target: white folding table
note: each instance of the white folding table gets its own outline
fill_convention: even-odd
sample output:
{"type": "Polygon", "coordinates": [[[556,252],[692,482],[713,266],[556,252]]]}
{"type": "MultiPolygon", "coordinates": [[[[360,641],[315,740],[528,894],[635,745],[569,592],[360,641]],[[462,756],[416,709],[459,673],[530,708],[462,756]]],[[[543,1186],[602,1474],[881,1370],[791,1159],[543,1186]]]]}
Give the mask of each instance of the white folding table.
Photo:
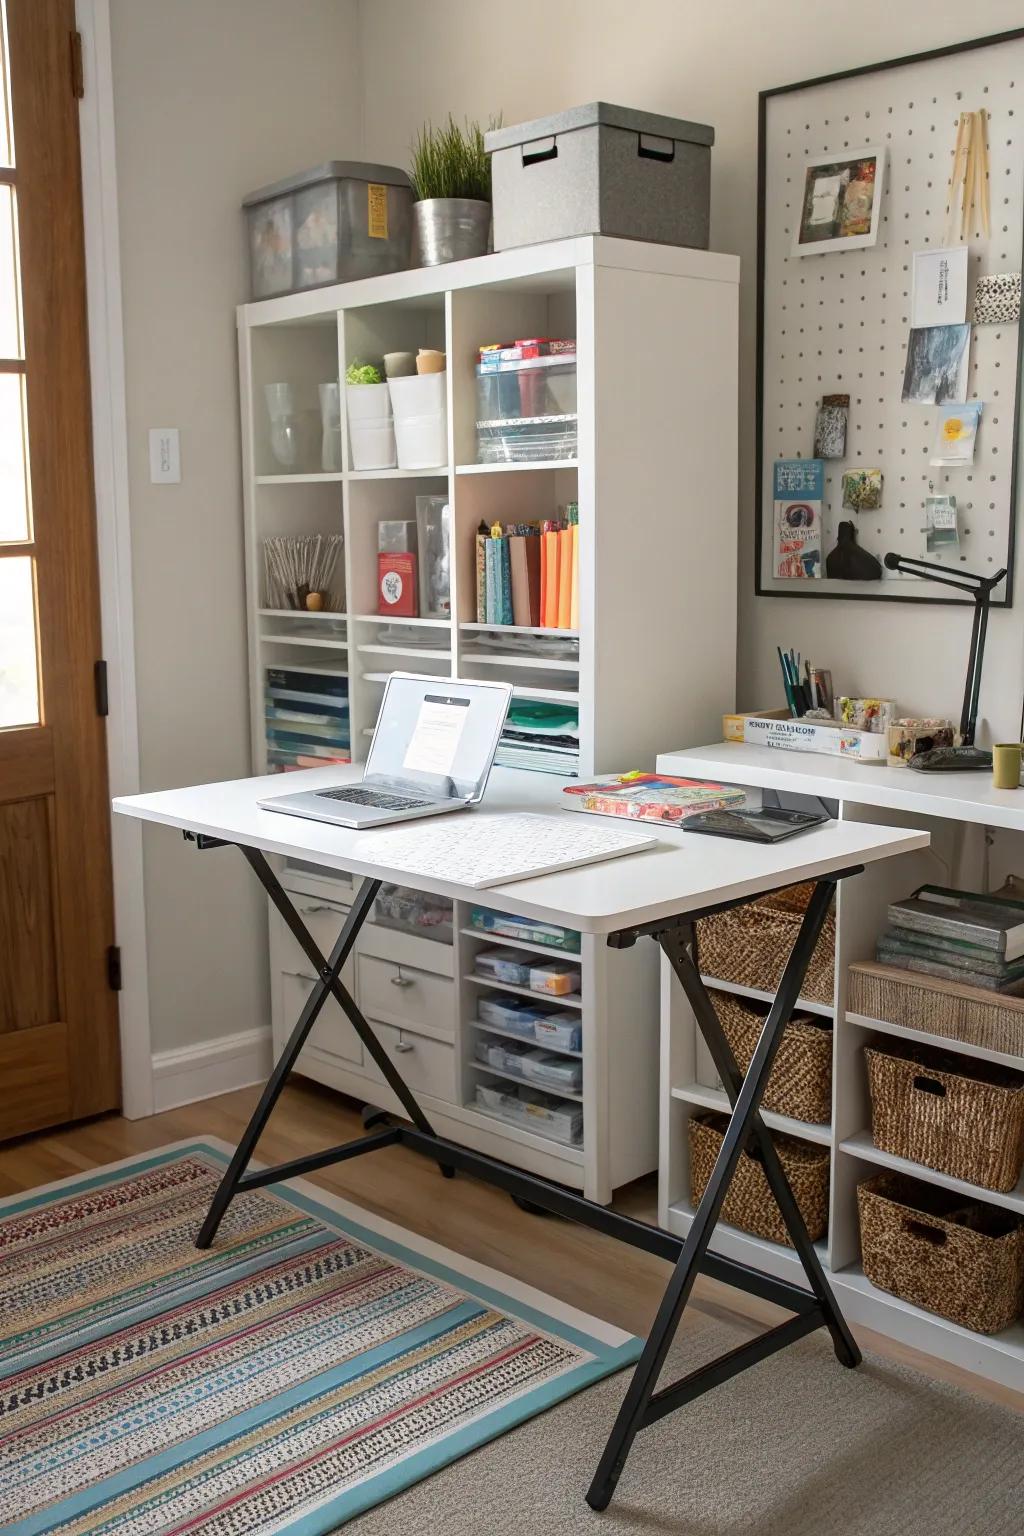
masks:
{"type": "MultiPolygon", "coordinates": [[[[209,1247],[234,1194],[315,1170],[382,1147],[400,1144],[435,1159],[446,1178],[461,1171],[496,1185],[517,1198],[662,1257],[674,1265],[667,1288],[586,1497],[595,1510],[607,1507],[637,1432],[748,1367],[820,1327],[828,1328],[839,1362],[853,1368],[861,1357],[822,1270],[774,1147],[758,1113],[764,1087],[839,881],[861,872],[865,864],[927,845],[927,833],[837,821],[770,847],[657,828],[657,847],[599,863],[479,890],[383,862],[374,855],[375,831],[359,832],[260,810],[256,801],[281,790],[281,778],[270,776],[115,799],[116,812],[178,829],[201,850],[234,845],[244,856],[319,975],[218,1189],[197,1238],[197,1247],[209,1247]],[[382,881],[408,885],[452,899],[467,899],[603,937],[618,949],[649,936],[662,946],[691,1003],[732,1105],[732,1115],[711,1177],[685,1240],[608,1209],[564,1188],[438,1136],[339,977],[382,881]],[[359,1139],[276,1166],[248,1173],[250,1156],[327,996],[335,997],[411,1122],[392,1123],[376,1110],[367,1121],[385,1126],[359,1139]],[[812,896],[746,1075],[740,1072],[692,956],[694,920],[801,881],[814,881],[812,896]],[[665,1388],[656,1383],[698,1271],[780,1305],[794,1313],[787,1321],[665,1388]],[[709,1243],[740,1154],[748,1146],[759,1158],[803,1267],[810,1291],[710,1252],[709,1243]],[[364,878],[330,956],[323,956],[269,864],[267,854],[295,857],[364,878]]],[[[334,767],[289,777],[288,787],[321,788],[360,772],[334,767]]],[[[506,794],[467,815],[488,816],[539,808],[526,793],[518,803],[506,794]]]]}

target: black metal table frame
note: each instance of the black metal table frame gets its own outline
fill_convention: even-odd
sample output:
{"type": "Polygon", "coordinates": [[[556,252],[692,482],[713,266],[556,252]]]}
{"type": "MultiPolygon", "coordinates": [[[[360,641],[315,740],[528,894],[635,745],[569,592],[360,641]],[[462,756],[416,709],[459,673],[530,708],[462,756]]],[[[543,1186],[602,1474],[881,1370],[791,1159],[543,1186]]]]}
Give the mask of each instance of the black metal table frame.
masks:
{"type": "Polygon", "coordinates": [[[188,832],[184,836],[202,848],[238,846],[318,976],[215,1194],[195,1243],[201,1250],[211,1246],[228,1205],[237,1193],[308,1173],[387,1146],[400,1145],[430,1156],[448,1178],[458,1171],[472,1175],[534,1205],[667,1260],[675,1266],[586,1497],[592,1509],[603,1510],[610,1502],[637,1432],[816,1329],[828,1328],[839,1362],[851,1368],[862,1358],[825,1276],[773,1144],[759,1114],[760,1102],[784,1029],[793,1012],[838,881],[862,871],[858,865],[818,878],[745,1077],[740,1071],[693,957],[693,921],[746,904],[750,897],[711,904],[694,912],[610,933],[607,943],[621,949],[648,935],[660,944],[687,996],[731,1102],[732,1113],[716,1163],[685,1239],[611,1210],[572,1191],[438,1136],[339,976],[382,883],[365,877],[329,956],[325,958],[260,849],[188,832]],[[306,1039],[328,996],[334,996],[412,1124],[392,1124],[356,1140],[255,1172],[246,1171],[256,1145],[306,1039]],[[793,1317],[661,1389],[658,1379],[698,1272],[788,1309],[793,1317]],[[760,1160],[810,1287],[809,1291],[708,1250],[737,1160],[745,1149],[760,1160]]]}

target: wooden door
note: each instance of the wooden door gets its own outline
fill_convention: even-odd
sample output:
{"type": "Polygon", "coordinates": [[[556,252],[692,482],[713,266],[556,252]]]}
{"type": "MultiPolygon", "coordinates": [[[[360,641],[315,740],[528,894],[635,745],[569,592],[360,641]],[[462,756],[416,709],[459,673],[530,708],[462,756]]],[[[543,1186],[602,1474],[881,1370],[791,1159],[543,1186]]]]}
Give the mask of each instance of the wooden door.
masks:
{"type": "Polygon", "coordinates": [[[117,1021],[110,966],[113,931],[110,839],[104,732],[97,689],[100,648],[99,599],[91,453],[84,257],[78,130],[77,54],[73,0],[0,0],[5,29],[0,111],[0,1139],[112,1108],[119,1100],[117,1021]]]}

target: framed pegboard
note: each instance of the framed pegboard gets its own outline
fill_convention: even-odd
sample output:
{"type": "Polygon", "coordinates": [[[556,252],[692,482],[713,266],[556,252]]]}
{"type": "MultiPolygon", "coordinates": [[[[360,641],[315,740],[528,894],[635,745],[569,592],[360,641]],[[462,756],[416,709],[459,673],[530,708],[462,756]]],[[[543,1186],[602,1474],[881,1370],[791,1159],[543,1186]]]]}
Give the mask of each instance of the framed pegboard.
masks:
{"type": "Polygon", "coordinates": [[[1021,272],[1024,249],[1024,30],[1020,30],[760,93],[759,104],[756,548],[756,590],[759,595],[931,602],[971,602],[938,585],[886,572],[880,580],[846,581],[824,575],[825,556],[836,546],[839,522],[853,521],[859,545],[881,560],[889,550],[988,575],[1005,565],[1010,572],[993,605],[1011,605],[1021,409],[1022,328],[1019,322],[972,325],[966,400],[984,402],[973,466],[933,468],[938,407],[902,402],[912,308],[914,253],[949,246],[947,206],[960,114],[985,110],[989,169],[990,234],[984,237],[977,208],[968,234],[968,322],[979,276],[1021,272]],[[850,396],[845,456],[824,461],[820,579],[775,576],[776,535],[773,472],[776,461],[813,458],[816,412],[824,396],[850,396]],[[882,177],[875,243],[859,240],[846,249],[832,240],[797,252],[808,162],[876,155],[882,177]],[[925,553],[925,496],[956,496],[960,543],[954,550],[925,553]],[[876,510],[843,510],[843,472],[868,469],[883,472],[881,504],[876,510]]]}

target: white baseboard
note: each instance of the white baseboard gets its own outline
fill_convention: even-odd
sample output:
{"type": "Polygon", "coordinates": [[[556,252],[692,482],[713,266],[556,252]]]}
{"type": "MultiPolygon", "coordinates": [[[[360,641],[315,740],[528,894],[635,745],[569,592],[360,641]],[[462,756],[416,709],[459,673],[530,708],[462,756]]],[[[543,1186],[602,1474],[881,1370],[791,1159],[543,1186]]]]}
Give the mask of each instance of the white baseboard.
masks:
{"type": "Polygon", "coordinates": [[[265,1081],[269,1075],[272,1063],[272,1039],[270,1027],[263,1027],[240,1032],[211,1041],[152,1054],[152,1067],[154,1100],[153,1111],[157,1113],[265,1081]]]}

